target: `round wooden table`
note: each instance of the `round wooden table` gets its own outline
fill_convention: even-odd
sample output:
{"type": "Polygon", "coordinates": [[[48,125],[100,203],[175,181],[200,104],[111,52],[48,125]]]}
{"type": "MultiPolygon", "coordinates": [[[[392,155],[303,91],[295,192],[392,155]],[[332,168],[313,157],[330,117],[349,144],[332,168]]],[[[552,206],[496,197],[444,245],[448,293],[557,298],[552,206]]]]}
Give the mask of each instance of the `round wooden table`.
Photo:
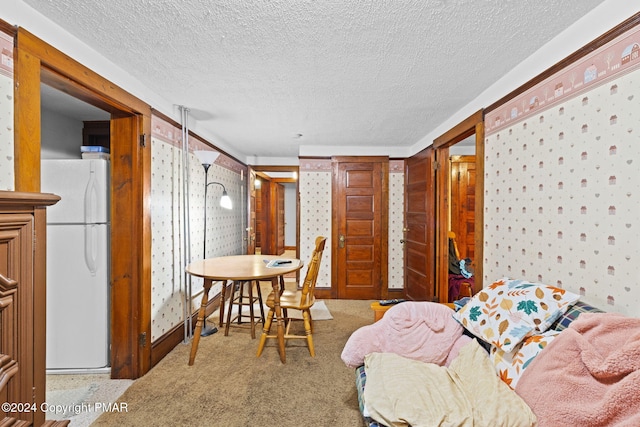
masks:
{"type": "Polygon", "coordinates": [[[278,347],[281,361],[285,363],[284,321],[280,304],[280,292],[284,287],[284,275],[302,269],[303,263],[298,259],[286,259],[272,255],[237,255],[205,259],[191,263],[186,268],[187,273],[204,279],[204,290],[194,332],[189,361],[189,365],[193,365],[197,351],[204,321],[208,302],[210,289],[214,281],[223,281],[222,285],[220,309],[220,326],[223,322],[225,297],[227,281],[246,281],[271,279],[274,293],[274,306],[277,322],[278,347]],[[281,260],[287,262],[274,267],[268,266],[268,261],[281,260]]]}

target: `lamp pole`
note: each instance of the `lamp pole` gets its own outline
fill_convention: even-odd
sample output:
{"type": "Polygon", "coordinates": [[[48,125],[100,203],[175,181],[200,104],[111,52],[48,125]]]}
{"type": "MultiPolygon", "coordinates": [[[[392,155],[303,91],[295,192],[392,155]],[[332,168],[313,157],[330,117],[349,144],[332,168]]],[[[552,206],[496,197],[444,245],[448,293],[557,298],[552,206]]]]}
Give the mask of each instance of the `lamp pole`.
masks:
{"type": "MultiPolygon", "coordinates": [[[[207,184],[208,176],[208,171],[211,164],[202,163],[205,171],[205,180],[204,203],[204,216],[203,249],[203,259],[206,259],[206,246],[207,224],[207,196],[208,182],[207,184]]],[[[207,319],[205,315],[203,322],[203,327],[200,336],[203,337],[209,336],[219,331],[215,326],[207,327],[206,323],[207,319]]],[[[223,300],[220,304],[224,304],[223,300]]]]}
{"type": "Polygon", "coordinates": [[[209,164],[203,164],[205,172],[205,180],[204,203],[204,229],[203,236],[204,234],[203,245],[203,259],[206,259],[206,240],[207,226],[206,228],[207,220],[207,196],[208,182],[207,184],[208,176],[208,170],[211,165],[209,164]]]}
{"type": "MultiPolygon", "coordinates": [[[[208,182],[208,171],[211,164],[209,163],[202,163],[205,171],[205,181],[204,204],[204,221],[203,244],[203,259],[206,259],[207,224],[207,194],[209,185],[220,185],[223,189],[223,193],[220,204],[223,207],[227,209],[231,209],[231,201],[224,185],[219,182],[208,182]]],[[[211,335],[217,332],[219,330],[214,326],[207,329],[206,321],[206,317],[205,317],[201,334],[202,337],[211,335]]],[[[224,304],[223,300],[220,304],[224,304]]]]}

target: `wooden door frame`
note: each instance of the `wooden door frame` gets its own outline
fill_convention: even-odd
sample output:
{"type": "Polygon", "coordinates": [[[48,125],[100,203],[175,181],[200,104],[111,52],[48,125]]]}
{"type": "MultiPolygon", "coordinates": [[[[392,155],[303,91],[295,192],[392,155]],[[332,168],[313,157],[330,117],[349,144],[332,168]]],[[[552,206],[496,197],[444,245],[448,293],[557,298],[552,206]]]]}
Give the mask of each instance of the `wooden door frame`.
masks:
{"type": "Polygon", "coordinates": [[[151,125],[151,109],[148,105],[23,29],[18,27],[14,33],[14,119],[15,191],[40,192],[40,153],[41,147],[40,84],[44,83],[111,113],[112,145],[111,149],[112,189],[111,213],[117,212],[117,220],[111,223],[111,362],[112,378],[139,378],[151,368],[151,215],[148,201],[150,197],[151,155],[150,143],[151,125]],[[119,120],[115,126],[113,120],[119,120]]]}
{"type": "Polygon", "coordinates": [[[274,202],[272,206],[275,221],[274,225],[274,247],[277,256],[283,254],[286,249],[285,238],[285,188],[282,181],[277,180],[273,182],[273,190],[274,202]],[[280,231],[282,231],[282,242],[281,240],[281,236],[280,231]]]}
{"type": "Polygon", "coordinates": [[[255,254],[256,242],[256,198],[256,190],[255,186],[256,172],[250,165],[247,168],[247,225],[246,229],[247,249],[246,253],[251,255],[255,254]]]}
{"type": "Polygon", "coordinates": [[[449,187],[448,178],[450,174],[449,157],[449,147],[475,134],[476,176],[475,203],[475,245],[474,249],[476,262],[474,275],[475,279],[476,290],[482,289],[483,268],[484,226],[483,216],[484,198],[484,111],[480,109],[445,133],[434,140],[433,146],[435,150],[436,162],[436,264],[435,276],[439,302],[447,302],[448,298],[448,236],[449,187]]]}

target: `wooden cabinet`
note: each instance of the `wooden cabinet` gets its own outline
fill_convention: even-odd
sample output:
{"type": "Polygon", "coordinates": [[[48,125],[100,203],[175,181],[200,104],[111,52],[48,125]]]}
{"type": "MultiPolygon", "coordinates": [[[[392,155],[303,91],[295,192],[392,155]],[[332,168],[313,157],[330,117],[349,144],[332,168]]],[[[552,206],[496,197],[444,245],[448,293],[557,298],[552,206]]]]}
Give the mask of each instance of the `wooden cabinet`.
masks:
{"type": "Polygon", "coordinates": [[[4,405],[0,414],[0,425],[21,426],[41,426],[45,424],[45,414],[42,410],[45,399],[46,361],[45,357],[46,259],[46,207],[57,202],[60,197],[49,194],[0,191],[0,400],[4,403],[14,404],[15,411],[6,411],[4,405]]]}
{"type": "Polygon", "coordinates": [[[110,149],[110,121],[83,121],[83,146],[101,146],[110,149]]]}

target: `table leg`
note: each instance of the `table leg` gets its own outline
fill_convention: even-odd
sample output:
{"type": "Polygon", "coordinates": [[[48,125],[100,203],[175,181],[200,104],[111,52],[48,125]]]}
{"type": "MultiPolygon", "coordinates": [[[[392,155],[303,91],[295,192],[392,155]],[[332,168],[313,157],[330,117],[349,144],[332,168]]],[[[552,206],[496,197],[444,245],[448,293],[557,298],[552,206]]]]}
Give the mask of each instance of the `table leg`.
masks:
{"type": "MultiPolygon", "coordinates": [[[[282,276],[279,276],[280,290],[280,295],[282,295],[283,294],[285,290],[285,286],[284,275],[280,275],[282,276]]],[[[288,314],[287,309],[283,309],[283,317],[288,319],[288,314]]]]}
{"type": "Polygon", "coordinates": [[[231,320],[232,311],[234,298],[235,298],[236,287],[238,282],[236,281],[232,281],[232,285],[227,314],[227,318],[225,324],[225,330],[224,335],[228,337],[229,328],[231,320]]]}
{"type": "Polygon", "coordinates": [[[219,308],[219,327],[222,328],[224,321],[224,310],[225,298],[226,294],[227,280],[224,280],[222,283],[221,294],[221,298],[219,308]]]}
{"type": "Polygon", "coordinates": [[[279,348],[280,359],[283,364],[286,360],[285,348],[284,327],[284,320],[282,314],[282,310],[280,305],[280,301],[279,282],[277,277],[272,278],[272,285],[274,296],[274,309],[276,318],[277,330],[278,350],[279,348]]]}
{"type": "Polygon", "coordinates": [[[205,317],[206,313],[206,308],[208,303],[208,299],[209,291],[212,285],[212,279],[204,279],[204,289],[201,304],[198,315],[191,348],[189,361],[188,364],[189,366],[193,365],[197,351],[205,317]]]}

